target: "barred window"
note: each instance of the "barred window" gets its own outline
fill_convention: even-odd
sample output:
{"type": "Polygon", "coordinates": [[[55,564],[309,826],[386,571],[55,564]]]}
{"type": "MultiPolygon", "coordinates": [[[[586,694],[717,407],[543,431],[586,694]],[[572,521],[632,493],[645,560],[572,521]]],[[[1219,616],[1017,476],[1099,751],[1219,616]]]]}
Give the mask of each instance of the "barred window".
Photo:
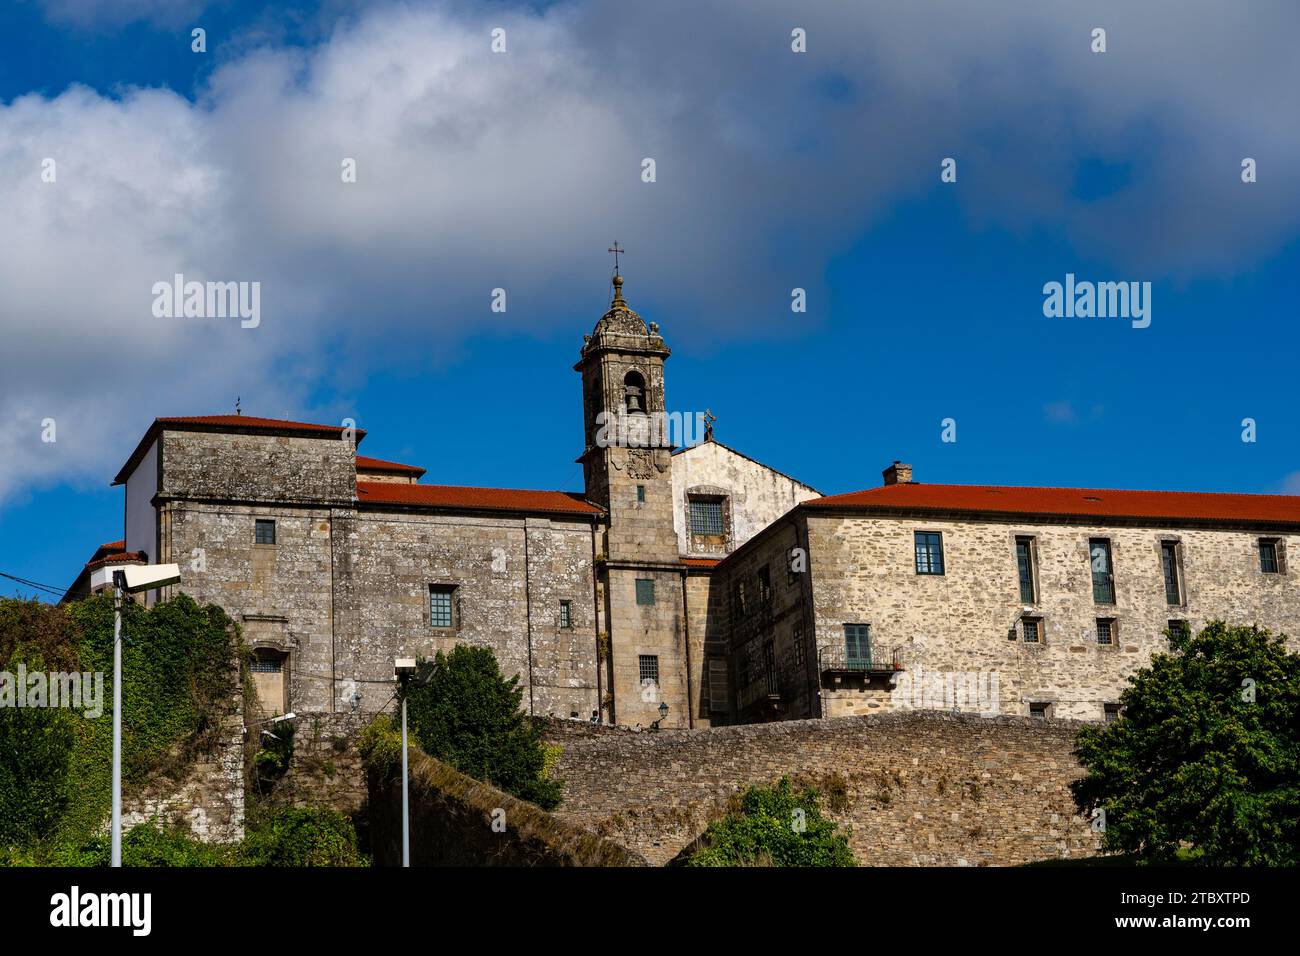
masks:
{"type": "Polygon", "coordinates": [[[275,526],[275,521],[271,519],[255,519],[255,544],[275,545],[276,541],[275,526]]]}
{"type": "Polygon", "coordinates": [[[1187,620],[1177,619],[1168,620],[1168,629],[1172,636],[1185,636],[1188,632],[1189,628],[1187,620]]]}
{"type": "Polygon", "coordinates": [[[1279,573],[1280,565],[1278,558],[1278,543],[1276,539],[1261,538],[1259,542],[1260,568],[1262,573],[1279,573]]]}
{"type": "Polygon", "coordinates": [[[797,622],[793,625],[792,632],[793,652],[794,662],[796,666],[803,667],[805,660],[805,652],[803,636],[803,626],[802,622],[797,622]]]}
{"type": "Polygon", "coordinates": [[[658,685],[659,681],[659,663],[657,655],[639,655],[639,668],[640,682],[643,686],[647,684],[653,684],[658,685]]]}
{"type": "Polygon", "coordinates": [[[724,534],[723,517],[723,502],[719,499],[709,499],[691,498],[689,502],[690,520],[690,529],[692,534],[709,535],[717,536],[724,534]]]}
{"type": "Polygon", "coordinates": [[[1029,715],[1034,718],[1041,719],[1047,719],[1050,715],[1050,704],[1041,702],[1031,702],[1029,705],[1029,715]]]}
{"type": "Polygon", "coordinates": [[[559,626],[562,628],[572,628],[572,616],[571,612],[572,604],[571,600],[562,600],[560,603],[559,626]]]}
{"type": "Polygon", "coordinates": [[[636,579],[635,585],[636,597],[636,604],[641,605],[651,605],[655,604],[655,583],[653,579],[636,579]]]}
{"type": "Polygon", "coordinates": [[[764,654],[766,685],[767,693],[772,694],[779,694],[774,643],[770,638],[764,644],[764,654]]]}
{"type": "Polygon", "coordinates": [[[1115,595],[1110,543],[1108,539],[1091,539],[1089,547],[1093,585],[1094,602],[1101,604],[1115,604],[1115,595]]]}
{"type": "Polygon", "coordinates": [[[1100,618],[1096,620],[1096,640],[1099,645],[1111,645],[1115,643],[1115,623],[1114,619],[1100,618]]]}
{"type": "Polygon", "coordinates": [[[251,672],[256,673],[281,673],[283,664],[282,659],[255,658],[250,665],[251,672]]]}
{"type": "Polygon", "coordinates": [[[942,545],[942,537],[940,533],[922,532],[915,532],[916,574],[944,575],[944,567],[942,545]]]}
{"type": "Polygon", "coordinates": [[[1115,722],[1120,719],[1121,713],[1121,706],[1117,703],[1104,703],[1104,723],[1109,724],[1115,722]]]}
{"type": "Polygon", "coordinates": [[[448,628],[453,626],[453,597],[456,587],[447,585],[430,585],[430,624],[434,627],[444,627],[448,628]]]}
{"type": "Polygon", "coordinates": [[[1034,604],[1036,600],[1033,569],[1032,539],[1027,537],[1018,537],[1015,542],[1021,603],[1026,604],[1034,604]]]}
{"type": "Polygon", "coordinates": [[[1181,591],[1178,573],[1177,542],[1162,542],[1161,549],[1162,570],[1167,604],[1172,605],[1179,605],[1181,601],[1181,591]]]}
{"type": "Polygon", "coordinates": [[[763,603],[768,603],[771,599],[772,595],[769,566],[765,565],[758,570],[758,582],[759,600],[763,603]]]}
{"type": "Polygon", "coordinates": [[[1024,643],[1041,643],[1041,619],[1033,617],[1026,617],[1022,619],[1022,634],[1024,643]]]}

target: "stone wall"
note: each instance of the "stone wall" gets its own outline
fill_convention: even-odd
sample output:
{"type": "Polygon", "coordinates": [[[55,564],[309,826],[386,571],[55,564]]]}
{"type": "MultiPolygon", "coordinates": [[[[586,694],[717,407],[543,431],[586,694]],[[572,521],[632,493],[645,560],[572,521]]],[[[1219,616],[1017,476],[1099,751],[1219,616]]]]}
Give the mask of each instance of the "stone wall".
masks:
{"type": "Polygon", "coordinates": [[[276,783],[265,799],[271,806],[326,806],[357,817],[364,808],[367,797],[365,773],[356,745],[359,733],[374,715],[349,713],[303,713],[295,722],[294,747],[288,770],[276,783]]]}
{"type": "MultiPolygon", "coordinates": [[[[646,866],[646,859],[622,846],[601,838],[573,822],[566,822],[532,805],[474,779],[413,748],[410,764],[410,835],[411,865],[418,866],[646,866]]],[[[371,774],[369,810],[371,846],[376,866],[401,866],[401,797],[400,774],[387,779],[371,774]]]]}
{"type": "Polygon", "coordinates": [[[244,741],[241,717],[233,714],[224,721],[220,738],[212,750],[187,767],[179,780],[160,778],[149,781],[140,791],[123,793],[122,834],[137,824],[152,821],[185,827],[196,837],[211,843],[236,843],[243,839],[245,804],[244,771],[244,741]]]}
{"type": "Polygon", "coordinates": [[[555,720],[544,727],[547,739],[565,748],[555,772],[565,782],[559,818],[586,825],[659,865],[669,862],[723,812],[728,799],[748,786],[770,784],[787,774],[813,782],[824,792],[823,809],[846,830],[854,854],[862,865],[1005,865],[1095,854],[1097,842],[1086,821],[1076,815],[1067,784],[1082,775],[1071,751],[1080,722],[1010,717],[985,718],[927,713],[900,713],[680,731],[640,732],[555,720]]]}

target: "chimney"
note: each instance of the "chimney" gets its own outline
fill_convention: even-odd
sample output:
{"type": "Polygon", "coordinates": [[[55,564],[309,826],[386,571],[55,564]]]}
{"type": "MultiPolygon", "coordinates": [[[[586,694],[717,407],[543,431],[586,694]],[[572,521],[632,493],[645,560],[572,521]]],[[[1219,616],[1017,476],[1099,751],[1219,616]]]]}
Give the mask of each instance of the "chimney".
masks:
{"type": "Polygon", "coordinates": [[[904,464],[897,460],[883,471],[883,479],[886,486],[891,485],[912,483],[912,468],[909,464],[904,464]]]}

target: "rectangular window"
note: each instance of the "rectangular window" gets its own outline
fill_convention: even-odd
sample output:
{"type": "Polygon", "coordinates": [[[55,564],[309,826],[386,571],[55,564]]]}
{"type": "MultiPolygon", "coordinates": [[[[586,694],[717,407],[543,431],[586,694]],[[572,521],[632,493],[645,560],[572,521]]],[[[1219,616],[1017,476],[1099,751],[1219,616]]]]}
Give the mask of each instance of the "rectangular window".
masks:
{"type": "Polygon", "coordinates": [[[1121,706],[1117,703],[1105,703],[1103,717],[1106,724],[1113,723],[1121,718],[1121,706]]]}
{"type": "Polygon", "coordinates": [[[1034,617],[1025,617],[1021,619],[1022,629],[1022,635],[1024,643],[1031,643],[1035,644],[1040,643],[1042,638],[1041,629],[1041,619],[1034,617]]]}
{"type": "Polygon", "coordinates": [[[572,602],[569,600],[562,600],[560,603],[559,626],[562,628],[572,628],[572,614],[571,616],[572,602]]]}
{"type": "Polygon", "coordinates": [[[940,533],[924,532],[915,532],[916,574],[944,575],[944,569],[942,545],[942,537],[940,533]]]}
{"type": "Polygon", "coordinates": [[[758,570],[758,585],[760,602],[765,603],[770,602],[772,594],[771,588],[769,567],[766,565],[758,570]]]}
{"type": "Polygon", "coordinates": [[[449,628],[453,626],[453,597],[456,587],[447,585],[430,585],[430,626],[449,628]]]}
{"type": "Polygon", "coordinates": [[[275,527],[275,521],[270,519],[255,519],[255,543],[263,545],[274,545],[276,542],[275,527]]]}
{"type": "Polygon", "coordinates": [[[1091,539],[1089,547],[1094,599],[1095,604],[1115,604],[1115,596],[1110,543],[1109,539],[1091,539]]]}
{"type": "Polygon", "coordinates": [[[750,667],[749,654],[747,648],[741,650],[737,656],[737,670],[738,692],[743,690],[749,686],[749,675],[750,667]]]}
{"type": "Polygon", "coordinates": [[[1050,715],[1050,704],[1041,702],[1031,702],[1029,705],[1029,714],[1032,718],[1043,719],[1047,719],[1050,715]]]}
{"type": "Polygon", "coordinates": [[[637,579],[635,583],[636,597],[636,603],[639,605],[655,605],[655,583],[653,579],[637,579]]]}
{"type": "Polygon", "coordinates": [[[1259,547],[1260,566],[1262,573],[1280,573],[1278,539],[1261,538],[1258,543],[1259,547]]]}
{"type": "Polygon", "coordinates": [[[690,518],[690,529],[692,534],[720,536],[724,533],[723,523],[722,500],[701,499],[691,498],[689,502],[690,518]]]}
{"type": "Polygon", "coordinates": [[[643,504],[646,500],[646,493],[644,485],[636,485],[637,501],[643,504]]]}
{"type": "Polygon", "coordinates": [[[1116,641],[1116,629],[1114,619],[1104,618],[1098,618],[1096,621],[1096,640],[1099,645],[1113,645],[1116,641]]]}
{"type": "Polygon", "coordinates": [[[1028,537],[1017,537],[1015,543],[1021,604],[1036,604],[1036,595],[1034,577],[1033,548],[1033,539],[1028,537]]]}
{"type": "Polygon", "coordinates": [[[869,632],[869,625],[863,624],[844,624],[846,657],[850,665],[858,665],[869,666],[871,659],[869,632]]]}
{"type": "Polygon", "coordinates": [[[764,644],[764,655],[766,684],[768,694],[779,694],[778,685],[774,642],[769,638],[764,644]]]}
{"type": "Polygon", "coordinates": [[[657,655],[639,655],[639,672],[641,685],[652,684],[658,685],[659,681],[659,663],[657,655]]]}
{"type": "Polygon", "coordinates": [[[794,664],[798,667],[802,667],[805,662],[805,651],[803,639],[803,625],[800,621],[793,625],[792,634],[794,664]]]}
{"type": "Polygon", "coordinates": [[[1172,636],[1184,636],[1188,634],[1189,627],[1187,620],[1176,619],[1168,620],[1168,629],[1172,636]]]}
{"type": "Polygon", "coordinates": [[[1181,590],[1179,578],[1177,554],[1178,542],[1161,542],[1161,558],[1166,600],[1168,605],[1181,605],[1181,590]]]}

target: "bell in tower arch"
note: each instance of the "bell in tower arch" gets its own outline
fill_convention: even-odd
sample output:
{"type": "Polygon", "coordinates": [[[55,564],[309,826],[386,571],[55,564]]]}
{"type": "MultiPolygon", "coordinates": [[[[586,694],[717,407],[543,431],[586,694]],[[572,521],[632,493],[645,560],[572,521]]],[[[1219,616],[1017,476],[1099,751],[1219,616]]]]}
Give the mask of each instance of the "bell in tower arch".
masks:
{"type": "Polygon", "coordinates": [[[645,393],[645,385],[643,377],[637,371],[629,371],[624,379],[625,397],[625,408],[628,413],[642,413],[646,412],[645,393]]]}

